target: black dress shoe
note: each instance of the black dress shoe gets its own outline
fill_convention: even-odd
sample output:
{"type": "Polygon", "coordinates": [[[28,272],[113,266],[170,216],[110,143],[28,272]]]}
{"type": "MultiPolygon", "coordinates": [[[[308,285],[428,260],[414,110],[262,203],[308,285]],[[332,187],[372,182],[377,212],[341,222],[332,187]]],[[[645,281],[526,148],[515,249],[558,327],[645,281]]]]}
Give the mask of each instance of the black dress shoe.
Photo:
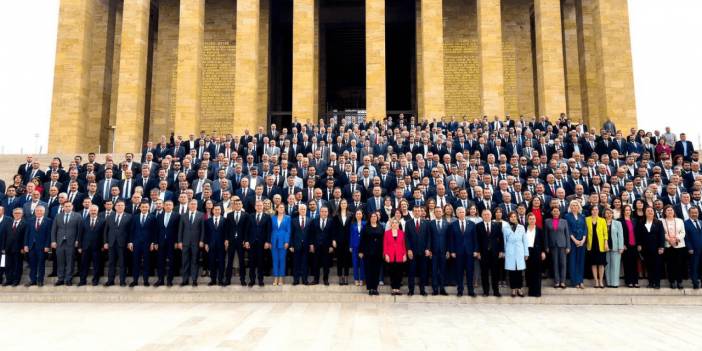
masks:
{"type": "Polygon", "coordinates": [[[99,281],[93,281],[92,284],[92,286],[97,286],[99,283],[99,281]]]}
{"type": "Polygon", "coordinates": [[[443,289],[440,290],[440,295],[444,296],[448,296],[448,293],[443,289]]]}
{"type": "Polygon", "coordinates": [[[245,286],[252,287],[256,284],[252,281],[253,282],[249,282],[247,286],[246,284],[245,286]]]}
{"type": "Polygon", "coordinates": [[[409,296],[413,296],[414,294],[414,292],[412,291],[410,291],[406,294],[409,296]]]}
{"type": "Polygon", "coordinates": [[[494,294],[494,296],[499,298],[499,297],[503,296],[498,292],[494,292],[493,296],[494,294]]]}
{"type": "Polygon", "coordinates": [[[425,290],[421,290],[420,293],[421,296],[427,296],[427,292],[425,290]]]}
{"type": "Polygon", "coordinates": [[[154,287],[159,287],[164,284],[162,283],[164,282],[158,281],[157,281],[154,285],[154,287]]]}
{"type": "Polygon", "coordinates": [[[483,292],[482,295],[484,297],[489,297],[489,292],[483,292]]]}
{"type": "Polygon", "coordinates": [[[121,287],[125,287],[128,285],[124,282],[120,282],[119,285],[121,287]]]}
{"type": "Polygon", "coordinates": [[[28,287],[33,286],[38,284],[35,282],[29,282],[25,284],[25,287],[28,287]]]}
{"type": "Polygon", "coordinates": [[[44,283],[42,282],[40,282],[38,283],[37,284],[38,287],[43,287],[44,285],[44,283]]]}
{"type": "Polygon", "coordinates": [[[8,286],[11,284],[9,282],[5,282],[1,285],[4,287],[8,286]]]}
{"type": "Polygon", "coordinates": [[[309,284],[311,285],[317,285],[319,284],[319,280],[314,280],[314,281],[309,284]]]}
{"type": "Polygon", "coordinates": [[[114,282],[109,282],[109,281],[104,284],[105,287],[109,287],[114,285],[114,282]]]}
{"type": "Polygon", "coordinates": [[[168,287],[172,287],[173,285],[174,284],[170,281],[166,283],[167,288],[168,287]]]}
{"type": "Polygon", "coordinates": [[[261,280],[258,284],[259,287],[263,287],[264,286],[264,282],[262,281],[261,280]]]}
{"type": "Polygon", "coordinates": [[[213,286],[217,284],[215,283],[217,282],[211,281],[206,285],[211,286],[213,286]]]}
{"type": "Polygon", "coordinates": [[[79,282],[77,285],[78,287],[85,286],[87,283],[83,281],[79,282]]]}
{"type": "Polygon", "coordinates": [[[299,281],[293,281],[292,285],[295,286],[299,285],[299,281]]]}
{"type": "Polygon", "coordinates": [[[69,281],[64,283],[66,284],[64,285],[68,286],[72,286],[73,285],[71,281],[69,281]]]}
{"type": "Polygon", "coordinates": [[[677,283],[677,289],[682,290],[683,288],[683,287],[682,283],[677,283]]]}
{"type": "Polygon", "coordinates": [[[379,291],[376,289],[374,289],[373,292],[374,295],[378,296],[379,295],[379,291]]]}
{"type": "Polygon", "coordinates": [[[469,291],[468,294],[470,297],[476,297],[476,295],[474,291],[469,291]]]}
{"type": "Polygon", "coordinates": [[[132,281],[129,285],[130,288],[132,288],[138,285],[138,284],[135,280],[133,283],[132,281]]]}
{"type": "Polygon", "coordinates": [[[326,280],[322,283],[326,286],[329,286],[330,285],[328,280],[326,280]]]}
{"type": "Polygon", "coordinates": [[[147,281],[146,280],[143,284],[143,286],[148,287],[150,286],[150,283],[147,281]]]}
{"type": "Polygon", "coordinates": [[[432,296],[438,296],[439,294],[439,292],[437,291],[433,291],[432,294],[432,296]]]}
{"type": "Polygon", "coordinates": [[[368,294],[369,296],[373,296],[373,291],[372,290],[368,290],[368,294]]]}
{"type": "Polygon", "coordinates": [[[54,284],[54,286],[63,286],[64,284],[64,282],[62,281],[56,281],[54,284]]]}
{"type": "Polygon", "coordinates": [[[463,292],[462,291],[458,291],[460,292],[457,292],[457,297],[462,297],[463,296],[463,292]]]}
{"type": "Polygon", "coordinates": [[[187,281],[183,281],[180,285],[181,287],[185,287],[185,286],[189,285],[189,281],[185,280],[187,281]]]}
{"type": "Polygon", "coordinates": [[[197,287],[198,285],[199,284],[195,281],[190,285],[193,287],[197,287]]]}
{"type": "MultiPolygon", "coordinates": [[[[243,279],[241,282],[240,280],[240,285],[243,287],[247,286],[247,284],[243,279]]],[[[253,281],[249,283],[249,286],[253,286],[254,282],[253,284],[253,281]]]]}

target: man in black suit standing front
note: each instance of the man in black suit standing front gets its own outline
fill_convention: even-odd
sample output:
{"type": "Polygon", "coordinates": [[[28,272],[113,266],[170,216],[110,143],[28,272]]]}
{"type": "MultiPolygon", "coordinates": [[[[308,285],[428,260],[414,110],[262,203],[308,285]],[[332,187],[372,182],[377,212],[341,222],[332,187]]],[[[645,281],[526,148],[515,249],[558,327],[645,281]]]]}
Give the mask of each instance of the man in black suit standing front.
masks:
{"type": "Polygon", "coordinates": [[[164,202],[164,211],[157,216],[157,237],[156,241],[157,259],[157,271],[158,279],[154,286],[157,287],[164,285],[164,277],[166,286],[172,286],[173,277],[176,269],[174,264],[175,260],[174,254],[179,227],[180,217],[178,213],[173,211],[174,207],[173,201],[168,200],[164,202]]]}
{"type": "Polygon", "coordinates": [[[254,286],[254,280],[256,277],[259,286],[263,286],[264,253],[266,249],[270,249],[271,221],[271,217],[263,211],[263,201],[256,201],[255,206],[256,212],[251,216],[244,244],[244,246],[249,252],[249,287],[254,286]]]}
{"type": "Polygon", "coordinates": [[[12,217],[5,216],[1,211],[0,216],[4,216],[0,228],[0,250],[6,257],[4,270],[5,278],[4,286],[18,286],[21,279],[22,271],[22,256],[27,226],[23,216],[23,210],[20,208],[14,208],[12,211],[12,217]]]}
{"type": "Polygon", "coordinates": [[[316,264],[313,270],[314,280],[313,285],[319,284],[320,270],[323,272],[323,284],[329,286],[329,273],[333,251],[332,243],[333,231],[333,225],[331,218],[329,218],[329,211],[328,207],[324,206],[319,209],[320,216],[314,220],[312,224],[313,228],[313,234],[314,250],[316,258],[316,264]]]}
{"type": "Polygon", "coordinates": [[[78,286],[82,286],[86,285],[88,272],[89,268],[92,262],[93,268],[93,274],[92,285],[97,286],[99,281],[101,269],[101,251],[103,247],[103,236],[105,224],[105,219],[98,216],[98,205],[91,205],[89,212],[89,217],[83,220],[82,226],[83,226],[81,234],[78,240],[78,250],[81,255],[80,276],[80,280],[78,286]]]}
{"type": "Polygon", "coordinates": [[[500,224],[491,221],[491,212],[485,208],[481,215],[484,222],[477,224],[476,231],[480,256],[481,279],[483,288],[483,296],[489,296],[490,286],[492,286],[494,296],[500,297],[499,286],[499,279],[501,267],[501,259],[504,255],[504,242],[500,224]]]}
{"type": "Polygon", "coordinates": [[[119,276],[120,278],[120,286],[126,286],[126,270],[125,253],[130,231],[132,227],[131,222],[132,218],[131,214],[125,212],[125,202],[119,199],[114,207],[115,211],[111,217],[106,218],[104,241],[104,249],[108,251],[108,277],[105,286],[110,286],[114,285],[117,264],[120,268],[119,276]]]}
{"type": "MultiPolygon", "coordinates": [[[[244,245],[245,239],[248,234],[250,223],[249,215],[243,209],[243,200],[238,196],[234,196],[232,200],[234,206],[234,210],[226,216],[225,238],[226,264],[224,286],[231,285],[231,280],[233,273],[235,256],[238,257],[239,272],[241,285],[245,287],[245,252],[244,245]]],[[[250,281],[253,282],[253,277],[250,281]]],[[[252,265],[251,261],[249,264],[252,265]]]]}
{"type": "Polygon", "coordinates": [[[413,209],[411,222],[407,221],[405,225],[405,235],[407,242],[409,264],[408,277],[408,295],[411,296],[414,294],[415,278],[419,274],[420,282],[419,287],[420,295],[425,296],[427,295],[425,288],[428,283],[427,267],[430,254],[428,249],[429,235],[429,223],[421,219],[422,206],[415,206],[413,209]]]}
{"type": "Polygon", "coordinates": [[[187,286],[192,278],[192,286],[197,287],[199,249],[204,247],[204,218],[203,213],[198,211],[198,201],[193,199],[188,202],[188,210],[180,219],[178,235],[178,245],[182,252],[183,257],[182,266],[182,281],[181,286],[187,286]]]}

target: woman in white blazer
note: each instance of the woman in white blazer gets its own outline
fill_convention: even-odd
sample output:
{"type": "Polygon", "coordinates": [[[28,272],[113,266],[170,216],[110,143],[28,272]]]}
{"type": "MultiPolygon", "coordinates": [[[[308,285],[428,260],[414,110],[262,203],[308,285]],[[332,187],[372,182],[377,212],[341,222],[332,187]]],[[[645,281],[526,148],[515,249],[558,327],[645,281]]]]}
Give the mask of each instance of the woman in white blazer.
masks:
{"type": "Polygon", "coordinates": [[[518,217],[516,212],[511,212],[508,216],[508,225],[502,225],[504,239],[505,255],[505,269],[509,274],[510,289],[512,289],[511,296],[514,297],[518,295],[523,298],[522,285],[522,276],[523,272],[526,268],[526,261],[529,255],[528,248],[529,247],[525,229],[523,226],[518,223],[518,217]]]}
{"type": "Polygon", "coordinates": [[[666,271],[669,281],[671,289],[682,289],[682,279],[686,270],[685,259],[686,255],[685,242],[685,235],[686,235],[684,223],[682,219],[676,217],[674,209],[671,205],[667,205],[664,209],[664,217],[662,220],[665,236],[665,247],[664,258],[666,265],[666,271]]]}
{"type": "Polygon", "coordinates": [[[614,211],[608,207],[605,211],[605,220],[607,224],[608,240],[608,246],[609,250],[606,255],[607,261],[606,269],[605,273],[608,287],[612,288],[616,288],[619,286],[620,276],[620,271],[621,255],[624,250],[623,229],[621,222],[614,219],[614,211]]]}

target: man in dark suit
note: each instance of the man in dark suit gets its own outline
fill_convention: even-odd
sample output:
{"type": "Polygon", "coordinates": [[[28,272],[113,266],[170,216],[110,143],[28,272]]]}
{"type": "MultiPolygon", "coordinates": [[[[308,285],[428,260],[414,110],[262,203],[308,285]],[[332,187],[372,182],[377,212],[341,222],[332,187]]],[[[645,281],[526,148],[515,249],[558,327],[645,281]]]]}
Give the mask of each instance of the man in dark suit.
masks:
{"type": "Polygon", "coordinates": [[[143,273],[143,286],[149,286],[150,257],[149,253],[154,251],[156,242],[155,233],[157,229],[155,217],[149,211],[149,203],[145,201],[140,204],[138,214],[133,214],[132,226],[127,245],[129,250],[133,253],[132,260],[133,267],[132,272],[133,281],[129,285],[131,288],[137,286],[140,273],[143,273]]]}
{"type": "Polygon", "coordinates": [[[263,212],[263,205],[262,201],[256,201],[255,206],[256,212],[250,216],[245,238],[244,246],[249,252],[249,287],[254,286],[254,279],[257,279],[259,286],[263,286],[264,264],[263,265],[264,250],[270,249],[271,221],[271,217],[267,214],[263,212]]]}
{"type": "Polygon", "coordinates": [[[428,249],[429,239],[429,231],[430,223],[421,219],[421,207],[416,205],[413,209],[413,215],[411,221],[407,221],[405,225],[405,235],[407,244],[409,264],[408,275],[408,296],[414,295],[415,277],[419,274],[420,282],[419,287],[420,295],[426,296],[425,286],[428,285],[428,279],[427,270],[430,253],[428,249]]]}
{"type": "Polygon", "coordinates": [[[5,264],[4,273],[5,281],[2,286],[18,286],[21,279],[22,271],[22,256],[27,226],[23,218],[22,210],[18,208],[13,209],[11,212],[12,217],[5,216],[5,209],[1,206],[0,217],[2,220],[0,223],[0,250],[5,256],[5,264]]]}
{"type": "Polygon", "coordinates": [[[57,268],[57,277],[56,286],[65,285],[69,286],[72,285],[73,270],[75,266],[74,262],[75,252],[81,233],[83,226],[83,220],[78,212],[73,212],[73,208],[72,203],[67,201],[63,204],[65,212],[54,219],[51,231],[51,247],[56,250],[57,268]]]}
{"type": "Polygon", "coordinates": [[[461,207],[456,209],[457,219],[450,225],[449,240],[449,246],[452,258],[456,259],[456,266],[457,274],[456,278],[457,292],[457,296],[462,296],[464,288],[463,282],[464,280],[464,273],[467,280],[468,295],[472,297],[476,297],[473,286],[474,264],[474,259],[480,257],[478,243],[476,236],[475,224],[471,221],[466,219],[465,214],[465,209],[461,207]]]}
{"type": "Polygon", "coordinates": [[[700,283],[699,267],[702,260],[702,224],[699,219],[700,209],[697,207],[692,207],[689,211],[690,218],[685,222],[685,229],[686,233],[685,238],[685,246],[687,249],[690,256],[690,261],[691,269],[690,278],[693,285],[693,289],[699,289],[700,283]]]}
{"type": "Polygon", "coordinates": [[[329,210],[326,206],[319,209],[320,216],[312,222],[312,236],[314,244],[313,249],[316,257],[316,264],[313,269],[313,274],[314,278],[313,285],[319,284],[320,270],[323,272],[323,284],[329,286],[329,271],[331,264],[331,260],[333,252],[332,242],[333,232],[333,225],[332,220],[329,216],[329,210]]]}
{"type": "Polygon", "coordinates": [[[208,218],[205,224],[205,249],[208,254],[208,260],[210,272],[210,281],[207,286],[224,285],[225,261],[225,250],[224,246],[225,238],[225,219],[222,215],[222,208],[216,205],[212,210],[212,217],[208,218]]]}
{"type": "Polygon", "coordinates": [[[197,211],[198,205],[197,200],[190,200],[188,204],[188,212],[181,216],[180,221],[178,235],[178,245],[182,252],[183,257],[182,264],[182,281],[181,286],[187,286],[192,278],[192,287],[197,287],[199,249],[204,247],[204,216],[202,212],[197,211]]]}
{"type": "Polygon", "coordinates": [[[483,222],[476,225],[476,232],[478,244],[478,250],[480,253],[480,260],[481,278],[483,289],[483,296],[489,296],[490,286],[492,286],[494,296],[500,297],[499,286],[499,279],[501,267],[500,260],[504,254],[504,241],[500,225],[491,221],[491,212],[485,209],[481,214],[483,222]]]}
{"type": "Polygon", "coordinates": [[[80,280],[78,286],[84,286],[87,282],[88,271],[92,262],[93,268],[92,286],[97,286],[100,278],[100,272],[102,272],[102,266],[101,251],[103,247],[103,238],[105,223],[105,219],[99,216],[97,205],[91,205],[89,212],[89,217],[82,221],[82,228],[80,236],[78,240],[78,250],[81,255],[80,276],[80,280]]]}
{"type": "Polygon", "coordinates": [[[307,217],[307,206],[301,203],[297,208],[298,215],[294,217],[291,217],[291,241],[290,250],[293,254],[293,285],[298,285],[301,281],[303,285],[308,285],[308,270],[307,259],[312,243],[310,239],[310,222],[307,217]]]}
{"type": "Polygon", "coordinates": [[[686,139],[686,133],[680,133],[680,140],[675,142],[673,155],[682,155],[685,161],[689,161],[692,159],[692,155],[694,151],[694,147],[692,142],[686,139]]]}
{"type": "Polygon", "coordinates": [[[448,248],[448,231],[449,223],[443,219],[443,210],[439,207],[435,207],[435,216],[437,219],[432,221],[430,228],[429,250],[432,258],[432,295],[436,296],[440,294],[444,296],[448,295],[445,290],[446,268],[446,261],[449,255],[448,248]]]}
{"type": "Polygon", "coordinates": [[[156,287],[164,285],[164,279],[167,286],[172,286],[173,279],[176,268],[174,252],[179,228],[179,214],[173,211],[174,205],[172,201],[166,200],[163,206],[164,211],[156,217],[157,225],[157,235],[155,248],[157,249],[157,269],[158,279],[154,286],[156,287]]]}
{"type": "Polygon", "coordinates": [[[45,212],[44,206],[40,205],[35,208],[35,215],[28,220],[24,251],[29,254],[30,277],[29,275],[30,282],[25,285],[29,286],[36,285],[43,286],[45,273],[45,258],[49,250],[51,235],[52,223],[50,218],[44,216],[45,212]]]}
{"type": "Polygon", "coordinates": [[[108,251],[108,277],[105,286],[110,286],[114,285],[117,264],[119,264],[120,270],[119,274],[120,278],[120,286],[126,286],[126,274],[125,255],[126,247],[132,226],[131,222],[132,218],[131,214],[125,212],[125,204],[123,200],[118,200],[114,207],[115,212],[112,216],[106,219],[104,240],[104,249],[108,251]]]}
{"type": "Polygon", "coordinates": [[[226,262],[224,284],[226,286],[230,284],[234,268],[234,259],[238,258],[238,262],[240,282],[242,286],[246,286],[245,278],[246,274],[245,259],[245,252],[244,243],[249,230],[250,222],[249,215],[243,209],[243,204],[242,199],[238,196],[234,196],[232,199],[234,210],[226,216],[225,237],[224,246],[226,253],[226,262]]]}

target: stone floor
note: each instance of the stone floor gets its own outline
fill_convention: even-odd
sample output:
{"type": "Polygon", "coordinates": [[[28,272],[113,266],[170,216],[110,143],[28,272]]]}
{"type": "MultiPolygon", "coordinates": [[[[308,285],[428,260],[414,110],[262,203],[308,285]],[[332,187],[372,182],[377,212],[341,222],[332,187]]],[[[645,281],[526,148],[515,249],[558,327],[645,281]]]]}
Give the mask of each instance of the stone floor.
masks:
{"type": "Polygon", "coordinates": [[[702,339],[702,307],[657,306],[461,305],[450,304],[364,303],[283,303],[200,304],[154,303],[90,304],[82,303],[48,304],[0,304],[0,334],[4,336],[2,350],[68,350],[96,349],[103,350],[416,350],[489,350],[538,350],[564,348],[571,350],[697,350],[702,339]]]}

